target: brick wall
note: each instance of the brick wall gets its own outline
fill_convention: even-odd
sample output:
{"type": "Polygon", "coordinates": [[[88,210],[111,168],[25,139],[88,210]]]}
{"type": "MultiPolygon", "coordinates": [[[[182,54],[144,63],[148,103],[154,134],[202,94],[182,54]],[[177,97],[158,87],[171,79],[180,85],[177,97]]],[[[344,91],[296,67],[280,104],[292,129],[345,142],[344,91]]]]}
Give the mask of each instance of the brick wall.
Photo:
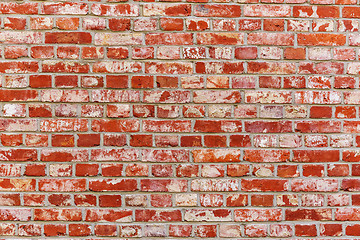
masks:
{"type": "Polygon", "coordinates": [[[360,8],[357,0],[248,0],[231,2],[226,0],[151,1],[101,0],[65,1],[26,1],[0,1],[0,58],[1,87],[0,92],[0,233],[2,238],[56,238],[60,235],[67,239],[120,239],[157,237],[162,239],[231,238],[275,238],[352,239],[360,234],[360,154],[359,85],[360,8]]]}

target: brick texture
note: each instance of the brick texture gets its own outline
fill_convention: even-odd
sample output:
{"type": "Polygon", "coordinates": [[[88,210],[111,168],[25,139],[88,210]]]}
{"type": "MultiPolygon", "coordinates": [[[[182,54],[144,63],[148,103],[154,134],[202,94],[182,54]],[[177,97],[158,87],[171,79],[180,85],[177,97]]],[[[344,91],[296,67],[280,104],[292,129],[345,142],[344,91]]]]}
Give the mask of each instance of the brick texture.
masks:
{"type": "Polygon", "coordinates": [[[360,237],[360,126],[359,56],[360,36],[359,31],[360,9],[356,0],[138,0],[11,1],[0,1],[0,239],[11,239],[190,239],[210,238],[219,239],[355,239],[360,237]]]}

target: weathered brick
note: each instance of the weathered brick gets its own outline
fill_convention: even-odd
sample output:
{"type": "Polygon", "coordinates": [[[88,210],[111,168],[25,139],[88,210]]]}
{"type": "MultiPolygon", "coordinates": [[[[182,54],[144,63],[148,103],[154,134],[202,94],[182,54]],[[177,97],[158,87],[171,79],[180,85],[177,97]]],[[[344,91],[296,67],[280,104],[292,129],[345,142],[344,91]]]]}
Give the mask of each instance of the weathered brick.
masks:
{"type": "Polygon", "coordinates": [[[1,1],[0,6],[0,57],[0,178],[0,237],[5,238],[94,238],[119,239],[268,238],[354,239],[359,235],[360,177],[360,136],[358,76],[360,72],[357,49],[360,45],[359,24],[360,10],[355,0],[245,0],[234,2],[219,0],[158,1],[92,0],[88,1],[1,1]]]}

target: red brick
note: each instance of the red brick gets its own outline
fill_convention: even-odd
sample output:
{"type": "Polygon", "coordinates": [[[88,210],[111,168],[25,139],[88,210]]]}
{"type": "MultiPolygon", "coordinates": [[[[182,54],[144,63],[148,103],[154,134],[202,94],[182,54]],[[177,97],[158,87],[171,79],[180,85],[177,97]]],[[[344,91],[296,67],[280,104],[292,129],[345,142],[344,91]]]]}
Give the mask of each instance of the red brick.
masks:
{"type": "Polygon", "coordinates": [[[48,224],[44,225],[44,232],[45,236],[64,236],[66,233],[66,225],[64,224],[48,224]]]}
{"type": "MultiPolygon", "coordinates": [[[[131,24],[131,20],[127,18],[118,18],[120,19],[114,18],[112,18],[108,20],[109,22],[109,28],[113,31],[126,31],[130,30],[131,24]]],[[[119,7],[121,6],[119,5],[118,5],[119,7]]]]}
{"type": "Polygon", "coordinates": [[[342,13],[343,17],[348,18],[358,18],[360,16],[359,13],[359,8],[357,7],[345,7],[342,9],[342,13]]]}
{"type": "Polygon", "coordinates": [[[191,124],[191,122],[186,120],[182,121],[183,120],[144,120],[143,123],[143,128],[145,132],[190,132],[191,124]]]}
{"type": "Polygon", "coordinates": [[[26,225],[19,225],[19,235],[24,236],[40,236],[41,234],[41,225],[35,224],[30,224],[26,225]]]}
{"type": "Polygon", "coordinates": [[[96,164],[77,164],[76,167],[76,176],[94,176],[98,175],[99,170],[99,166],[96,164]]]}
{"type": "Polygon", "coordinates": [[[83,3],[44,3],[42,7],[42,13],[47,14],[72,14],[77,15],[77,14],[81,15],[83,14],[87,14],[88,10],[88,8],[87,4],[83,3]]]}
{"type": "MultiPolygon", "coordinates": [[[[126,176],[147,176],[149,174],[149,170],[148,165],[140,164],[129,164],[126,168],[125,170],[126,176]]],[[[154,172],[154,167],[153,170],[154,172]]]]}
{"type": "Polygon", "coordinates": [[[82,53],[81,57],[84,59],[99,59],[104,57],[104,52],[103,48],[97,47],[83,47],[82,49],[82,53]]]}
{"type": "Polygon", "coordinates": [[[331,107],[319,106],[314,106],[310,108],[310,117],[313,118],[331,118],[332,114],[332,109],[331,107]]]}
{"type": "Polygon", "coordinates": [[[261,29],[261,20],[259,19],[240,19],[239,22],[239,30],[249,31],[253,31],[261,29]]]}
{"type": "Polygon", "coordinates": [[[338,181],[335,179],[295,179],[291,181],[291,187],[293,191],[297,192],[301,191],[302,192],[336,192],[338,189],[338,181]]]}
{"type": "Polygon", "coordinates": [[[122,202],[121,199],[121,195],[103,195],[99,196],[99,205],[102,207],[121,207],[122,202]]]}
{"type": "Polygon", "coordinates": [[[319,34],[298,34],[298,44],[301,45],[310,46],[308,45],[315,46],[338,46],[345,45],[345,43],[346,39],[344,35],[336,34],[317,33],[319,34]]]}
{"type": "Polygon", "coordinates": [[[240,47],[235,49],[235,58],[238,59],[256,59],[257,57],[257,48],[255,47],[240,47]]]}
{"type": "Polygon", "coordinates": [[[313,136],[305,136],[305,145],[311,147],[326,147],[328,144],[328,138],[327,136],[315,135],[313,136]]]}
{"type": "Polygon", "coordinates": [[[310,6],[295,6],[293,9],[293,13],[294,17],[309,18],[315,17],[322,18],[335,18],[339,17],[340,12],[338,7],[336,6],[317,6],[313,8],[310,6]]]}
{"type": "Polygon", "coordinates": [[[164,4],[160,5],[154,4],[148,4],[144,5],[144,16],[187,16],[191,15],[191,5],[189,4],[164,4]]]}
{"type": "Polygon", "coordinates": [[[26,19],[24,18],[19,18],[7,17],[3,19],[4,23],[4,29],[19,30],[24,30],[26,26],[26,19]]]}
{"type": "Polygon", "coordinates": [[[45,176],[45,171],[46,165],[42,164],[30,164],[26,166],[25,172],[24,174],[28,176],[45,176]]]}
{"type": "Polygon", "coordinates": [[[293,161],[298,162],[335,162],[339,161],[339,151],[337,150],[294,150],[293,152],[294,154],[293,161]]]}
{"type": "Polygon", "coordinates": [[[209,20],[204,18],[205,19],[199,19],[193,18],[195,19],[186,19],[186,25],[188,30],[193,31],[202,31],[208,29],[209,29],[209,20]]]}
{"type": "MultiPolygon", "coordinates": [[[[103,176],[110,177],[116,177],[124,175],[122,174],[123,164],[102,164],[101,166],[102,174],[103,176]]],[[[135,175],[143,169],[136,167],[139,165],[129,165],[127,168],[126,174],[129,175],[135,175]]]]}
{"type": "Polygon", "coordinates": [[[242,190],[245,191],[256,192],[265,191],[263,192],[272,191],[279,192],[283,191],[287,191],[288,187],[288,181],[286,180],[260,180],[256,179],[252,180],[243,179],[242,181],[241,179],[242,190]]]}
{"type": "Polygon", "coordinates": [[[316,165],[308,164],[302,166],[303,170],[303,176],[308,177],[323,177],[324,175],[324,166],[320,165],[316,165]]]}
{"type": "Polygon", "coordinates": [[[186,192],[187,188],[187,180],[180,180],[160,179],[142,179],[140,183],[141,183],[141,190],[147,192],[186,192]]]}
{"type": "Polygon", "coordinates": [[[98,134],[78,134],[77,146],[80,147],[92,147],[99,146],[100,144],[100,135],[98,134]]]}
{"type": "Polygon", "coordinates": [[[220,44],[227,45],[242,45],[244,41],[244,34],[240,33],[197,33],[197,43],[201,45],[216,45],[220,44]]]}
{"type": "Polygon", "coordinates": [[[241,121],[233,120],[225,120],[221,121],[211,120],[196,120],[194,127],[194,131],[197,132],[241,132],[242,128],[242,126],[241,121]]]}
{"type": "Polygon", "coordinates": [[[285,214],[285,220],[288,221],[301,221],[308,220],[313,221],[330,220],[331,218],[331,209],[328,209],[325,208],[321,209],[286,209],[285,214]]]}
{"type": "Polygon", "coordinates": [[[256,17],[283,17],[290,16],[291,12],[291,10],[290,6],[282,5],[246,5],[244,9],[244,14],[245,16],[256,17]]]}
{"type": "Polygon", "coordinates": [[[102,180],[91,180],[89,183],[89,189],[96,192],[97,191],[104,191],[102,190],[109,191],[133,191],[137,189],[137,183],[135,179],[119,179],[113,180],[109,179],[106,179],[102,180]]]}
{"type": "Polygon", "coordinates": [[[2,2],[0,5],[0,13],[5,14],[37,14],[38,12],[38,3],[20,3],[20,4],[12,2],[2,2]]]}
{"type": "Polygon", "coordinates": [[[191,235],[192,227],[191,225],[169,225],[169,236],[174,237],[189,237],[191,235]]]}
{"type": "Polygon", "coordinates": [[[263,27],[265,31],[284,31],[284,20],[282,19],[264,19],[264,23],[263,21],[264,26],[263,27]]]}
{"type": "Polygon", "coordinates": [[[238,74],[243,73],[244,69],[243,63],[239,62],[197,62],[196,65],[196,71],[197,73],[208,74],[238,74]]]}
{"type": "Polygon", "coordinates": [[[304,236],[306,237],[317,236],[317,232],[316,225],[295,225],[295,235],[298,236],[304,236]]]}
{"type": "Polygon", "coordinates": [[[117,160],[121,159],[124,161],[136,161],[138,158],[138,150],[134,149],[128,149],[124,148],[122,149],[118,149],[114,148],[114,149],[109,148],[107,149],[92,149],[91,152],[91,159],[97,161],[119,161],[117,160]]]}
{"type": "Polygon", "coordinates": [[[280,33],[250,33],[248,36],[248,43],[254,45],[252,44],[267,45],[274,45],[289,46],[294,45],[294,35],[290,34],[280,33]]]}
{"type": "Polygon", "coordinates": [[[258,221],[280,221],[281,219],[281,213],[280,209],[238,209],[234,211],[234,220],[237,221],[243,221],[247,222],[258,221]]]}
{"type": "Polygon", "coordinates": [[[342,234],[342,225],[340,224],[320,224],[320,235],[323,236],[341,236],[342,234]]]}
{"type": "Polygon", "coordinates": [[[248,196],[243,194],[231,194],[227,196],[226,201],[226,206],[235,207],[237,207],[246,206],[248,202],[248,196]]]}
{"type": "Polygon", "coordinates": [[[117,234],[117,229],[116,225],[96,225],[95,228],[95,235],[98,236],[116,236],[117,234]]]}
{"type": "Polygon", "coordinates": [[[241,10],[240,6],[236,5],[226,5],[226,6],[218,4],[214,4],[216,5],[196,5],[194,9],[194,15],[198,17],[224,17],[228,18],[235,17],[240,17],[241,15],[241,10]]]}
{"type": "Polygon", "coordinates": [[[133,76],[131,79],[131,84],[132,88],[153,88],[154,86],[154,78],[151,76],[133,76]]]}
{"type": "Polygon", "coordinates": [[[167,211],[165,210],[136,210],[135,212],[136,217],[135,218],[136,221],[144,222],[158,222],[167,221],[165,222],[172,221],[177,221],[181,220],[181,212],[178,210],[167,211]]]}
{"type": "MultiPolygon", "coordinates": [[[[37,221],[80,221],[82,218],[81,210],[80,209],[68,208],[70,209],[65,208],[59,209],[43,209],[39,208],[34,210],[34,220],[37,221]]],[[[54,236],[51,234],[49,234],[49,236],[54,236]]]]}
{"type": "Polygon", "coordinates": [[[92,130],[96,132],[104,131],[119,132],[135,132],[139,131],[139,122],[136,120],[94,120],[92,123],[92,130]]]}
{"type": "Polygon", "coordinates": [[[183,30],[183,19],[179,19],[165,18],[161,18],[160,21],[160,25],[163,30],[168,31],[179,31],[183,30]]]}
{"type": "Polygon", "coordinates": [[[273,206],[273,204],[274,196],[270,195],[252,195],[251,198],[251,205],[254,206],[261,206],[266,207],[273,206]]]}
{"type": "Polygon", "coordinates": [[[212,238],[217,236],[217,226],[215,225],[197,225],[195,229],[195,236],[205,238],[212,238]]]}
{"type": "Polygon", "coordinates": [[[92,36],[88,33],[84,32],[47,32],[45,35],[45,43],[54,44],[64,43],[65,44],[90,44],[92,40],[92,36]]]}
{"type": "Polygon", "coordinates": [[[85,220],[89,222],[127,222],[131,221],[132,217],[132,211],[130,210],[106,209],[87,209],[86,212],[85,220]]]}
{"type": "Polygon", "coordinates": [[[126,136],[121,134],[107,134],[105,135],[104,136],[104,146],[122,146],[126,145],[126,136]]]}
{"type": "Polygon", "coordinates": [[[57,18],[56,21],[56,25],[59,29],[66,30],[77,30],[79,27],[79,18],[57,18]]]}
{"type": "Polygon", "coordinates": [[[91,12],[96,15],[99,16],[115,16],[119,17],[132,16],[138,16],[139,12],[139,6],[134,4],[118,4],[114,5],[98,4],[93,4],[91,8],[91,12]]]}
{"type": "Polygon", "coordinates": [[[150,34],[146,34],[145,40],[147,45],[191,45],[193,42],[193,35],[190,33],[148,33],[150,34]]]}
{"type": "Polygon", "coordinates": [[[248,65],[248,72],[251,73],[271,74],[294,74],[295,72],[295,66],[293,63],[281,62],[249,62],[248,65]]]}
{"type": "Polygon", "coordinates": [[[154,74],[190,74],[193,72],[192,65],[191,63],[185,62],[168,62],[164,63],[160,62],[146,62],[145,65],[145,73],[154,74]]]}

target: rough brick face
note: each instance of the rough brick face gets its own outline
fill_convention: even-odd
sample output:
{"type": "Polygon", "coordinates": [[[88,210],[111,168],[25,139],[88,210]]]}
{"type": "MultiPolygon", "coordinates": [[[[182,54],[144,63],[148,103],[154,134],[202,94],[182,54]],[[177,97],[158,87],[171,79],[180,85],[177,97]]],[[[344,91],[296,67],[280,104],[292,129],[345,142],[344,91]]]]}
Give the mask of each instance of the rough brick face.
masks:
{"type": "Polygon", "coordinates": [[[356,0],[212,0],[142,0],[20,1],[2,0],[0,7],[0,239],[13,239],[177,239],[355,239],[360,237],[360,148],[359,33],[360,8],[356,0]]]}

